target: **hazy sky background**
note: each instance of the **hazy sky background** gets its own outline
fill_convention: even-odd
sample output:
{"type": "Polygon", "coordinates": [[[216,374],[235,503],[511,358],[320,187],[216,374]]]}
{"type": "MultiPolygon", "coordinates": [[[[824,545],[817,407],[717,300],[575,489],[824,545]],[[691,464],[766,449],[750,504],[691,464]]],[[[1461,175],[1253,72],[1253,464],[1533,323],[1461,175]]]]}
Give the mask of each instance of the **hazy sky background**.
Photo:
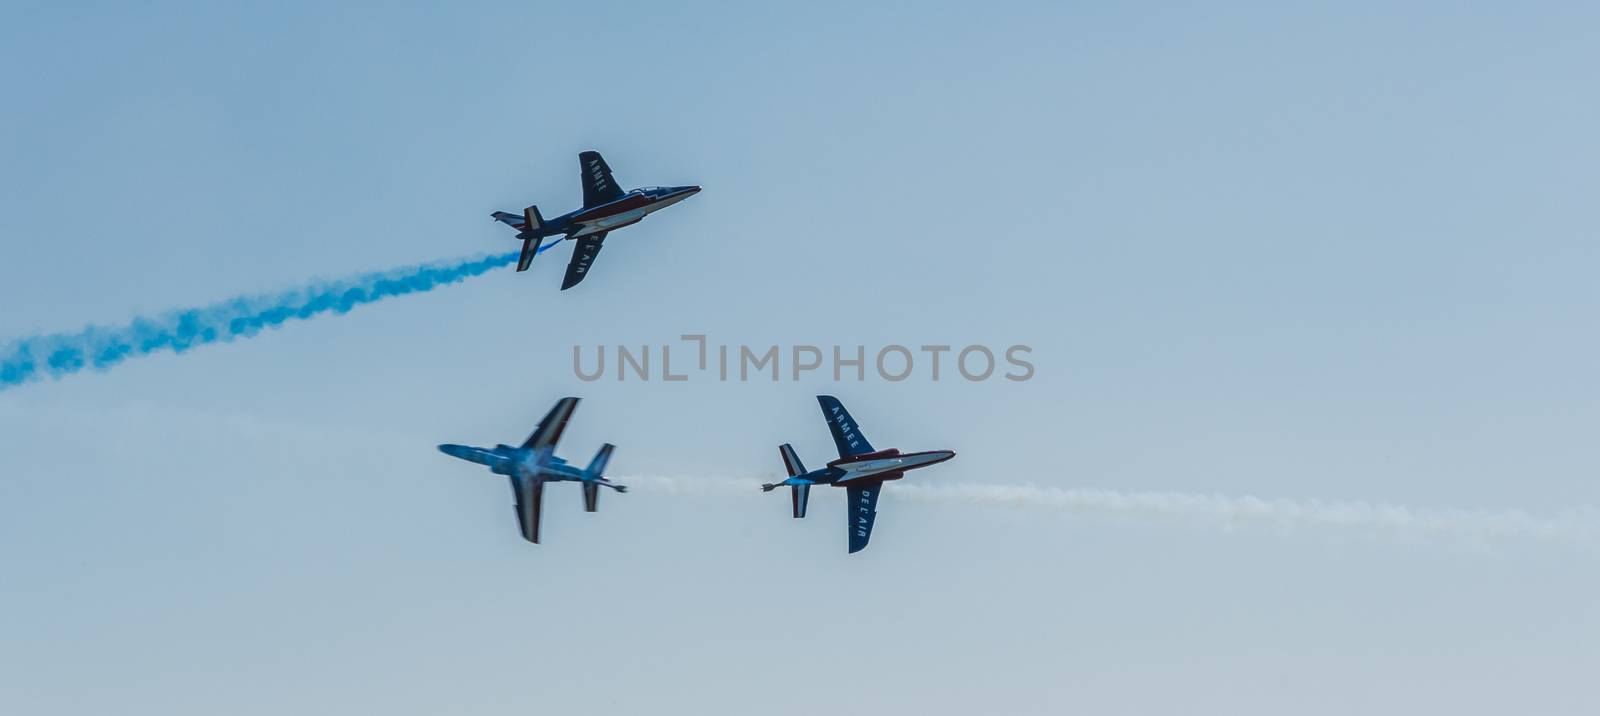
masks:
{"type": "Polygon", "coordinates": [[[487,212],[537,203],[549,217],[579,205],[577,151],[601,149],[624,186],[702,184],[704,193],[613,236],[582,287],[556,291],[570,248],[547,252],[528,275],[508,271],[177,357],[170,354],[0,393],[0,711],[19,714],[866,713],[1591,714],[1600,709],[1596,550],[1528,539],[1467,543],[1340,530],[1286,531],[899,500],[887,490],[870,550],[847,557],[840,498],[823,491],[804,522],[754,486],[782,469],[774,446],[790,440],[811,465],[832,451],[813,394],[839,394],[879,447],[958,450],[956,460],[911,476],[922,483],[1017,484],[1375,502],[1549,514],[1600,504],[1597,237],[1599,11],[1583,5],[1244,3],[1228,7],[1045,3],[529,4],[215,7],[21,2],[0,9],[0,339],[59,331],[393,266],[516,247],[487,212]],[[571,346],[659,344],[702,332],[715,344],[1030,344],[1038,374],[1030,382],[834,382],[822,371],[797,382],[578,382],[571,346]],[[560,453],[583,462],[603,440],[618,443],[612,473],[748,479],[751,494],[607,494],[591,516],[572,485],[549,490],[543,546],[519,540],[504,479],[434,452],[437,442],[517,442],[561,395],[585,397],[560,453]]]}

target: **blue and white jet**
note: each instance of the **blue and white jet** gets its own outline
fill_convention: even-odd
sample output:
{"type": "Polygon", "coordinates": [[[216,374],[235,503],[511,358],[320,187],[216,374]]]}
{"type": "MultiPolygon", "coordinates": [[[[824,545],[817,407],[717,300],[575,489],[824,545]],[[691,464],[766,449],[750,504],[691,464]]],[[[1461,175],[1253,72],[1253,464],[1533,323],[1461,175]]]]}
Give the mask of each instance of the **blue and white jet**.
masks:
{"type": "Polygon", "coordinates": [[[608,443],[604,444],[586,468],[578,468],[553,455],[553,451],[579,401],[577,397],[566,397],[559,401],[520,447],[499,444],[493,449],[451,444],[438,445],[438,449],[445,454],[489,467],[493,473],[508,476],[516,501],[516,513],[523,537],[530,542],[539,544],[539,528],[543,488],[546,482],[572,481],[582,483],[585,511],[596,512],[600,486],[626,492],[626,486],[608,480],[603,473],[615,446],[608,443]]]}
{"type": "Polygon", "coordinates": [[[566,271],[561,290],[571,288],[583,280],[597,255],[608,232],[637,223],[650,214],[696,194],[702,189],[698,186],[644,187],[625,191],[616,184],[610,168],[598,152],[586,151],[579,154],[583,190],[583,208],[546,221],[535,206],[529,206],[520,214],[498,211],[492,213],[493,218],[517,230],[516,238],[524,242],[516,271],[526,271],[536,255],[558,244],[560,240],[545,246],[540,245],[544,238],[559,235],[578,242],[566,271]]]}
{"type": "Polygon", "coordinates": [[[818,470],[807,472],[790,444],[780,445],[779,450],[789,477],[781,482],[761,485],[764,493],[782,486],[790,486],[794,518],[803,518],[806,513],[810,486],[820,484],[846,488],[850,554],[867,547],[875,520],[876,504],[884,483],[904,477],[904,472],[944,462],[955,456],[954,451],[944,450],[904,453],[896,449],[875,450],[861,432],[859,426],[836,397],[820,394],[817,399],[827,421],[840,457],[818,470]]]}

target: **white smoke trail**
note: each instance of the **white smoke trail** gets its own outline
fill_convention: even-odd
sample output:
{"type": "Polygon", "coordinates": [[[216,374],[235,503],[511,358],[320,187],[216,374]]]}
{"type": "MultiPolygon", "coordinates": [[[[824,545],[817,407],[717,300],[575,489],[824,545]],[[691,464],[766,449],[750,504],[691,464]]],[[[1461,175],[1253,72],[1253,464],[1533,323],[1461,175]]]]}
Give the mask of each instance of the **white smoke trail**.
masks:
{"type": "MultiPolygon", "coordinates": [[[[1536,516],[1519,510],[1499,511],[1423,508],[1369,502],[1274,499],[1244,496],[1166,492],[1129,492],[1099,489],[967,484],[932,486],[906,483],[893,485],[886,493],[886,499],[934,503],[991,505],[1157,521],[1176,521],[1227,529],[1252,527],[1277,530],[1320,529],[1384,536],[1436,537],[1480,542],[1498,540],[1534,540],[1589,545],[1600,544],[1600,533],[1594,528],[1600,518],[1593,510],[1579,510],[1556,516],[1536,516]]],[[[759,480],[653,477],[618,478],[624,483],[670,494],[730,494],[759,495],[759,480]]]]}

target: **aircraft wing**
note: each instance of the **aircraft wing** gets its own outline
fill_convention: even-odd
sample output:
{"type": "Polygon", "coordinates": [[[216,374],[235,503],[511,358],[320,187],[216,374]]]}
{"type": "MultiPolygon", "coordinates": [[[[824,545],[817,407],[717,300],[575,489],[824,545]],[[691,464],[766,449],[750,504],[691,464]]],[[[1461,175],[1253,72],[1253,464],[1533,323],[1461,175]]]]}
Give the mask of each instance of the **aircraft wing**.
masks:
{"type": "Polygon", "coordinates": [[[606,232],[580,237],[576,239],[576,245],[560,290],[565,290],[579,284],[585,277],[590,267],[600,251],[606,232]]]}
{"type": "Polygon", "coordinates": [[[876,506],[879,494],[883,488],[883,483],[876,482],[848,487],[847,510],[849,537],[849,553],[855,553],[867,547],[875,520],[876,506]]]}
{"type": "Polygon", "coordinates": [[[599,153],[594,151],[586,151],[579,154],[582,175],[581,179],[583,186],[583,207],[587,208],[607,203],[621,197],[624,193],[615,182],[611,170],[599,153]]]}
{"type": "Polygon", "coordinates": [[[861,432],[859,427],[838,399],[828,395],[818,395],[818,400],[829,426],[834,441],[840,457],[845,458],[857,455],[874,452],[874,449],[861,432]]]}
{"type": "Polygon", "coordinates": [[[537,479],[525,481],[512,477],[512,483],[516,498],[516,511],[521,532],[525,539],[535,544],[539,543],[539,529],[542,506],[542,497],[543,481],[537,479]]]}
{"type": "Polygon", "coordinates": [[[521,446],[525,448],[534,449],[553,449],[559,440],[580,399],[575,397],[567,397],[560,400],[552,410],[543,418],[534,431],[521,446]]]}

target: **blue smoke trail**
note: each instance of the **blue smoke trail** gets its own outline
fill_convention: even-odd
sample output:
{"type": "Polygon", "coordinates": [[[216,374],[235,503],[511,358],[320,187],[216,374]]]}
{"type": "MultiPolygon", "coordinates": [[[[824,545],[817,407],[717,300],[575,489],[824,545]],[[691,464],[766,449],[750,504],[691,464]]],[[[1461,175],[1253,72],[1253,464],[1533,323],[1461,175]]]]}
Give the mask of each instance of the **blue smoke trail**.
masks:
{"type": "MultiPolygon", "coordinates": [[[[274,328],[293,320],[304,320],[322,314],[344,314],[356,306],[406,294],[427,292],[516,262],[519,252],[410,267],[361,275],[348,279],[314,283],[304,288],[273,295],[237,298],[198,308],[175,311],[159,318],[138,318],[119,328],[89,327],[76,333],[36,336],[18,340],[0,354],[0,391],[47,377],[60,377],[91,368],[104,371],[130,358],[165,350],[182,353],[196,346],[251,337],[268,328],[274,328]]],[[[541,253],[559,244],[560,240],[537,250],[541,253]]]]}

